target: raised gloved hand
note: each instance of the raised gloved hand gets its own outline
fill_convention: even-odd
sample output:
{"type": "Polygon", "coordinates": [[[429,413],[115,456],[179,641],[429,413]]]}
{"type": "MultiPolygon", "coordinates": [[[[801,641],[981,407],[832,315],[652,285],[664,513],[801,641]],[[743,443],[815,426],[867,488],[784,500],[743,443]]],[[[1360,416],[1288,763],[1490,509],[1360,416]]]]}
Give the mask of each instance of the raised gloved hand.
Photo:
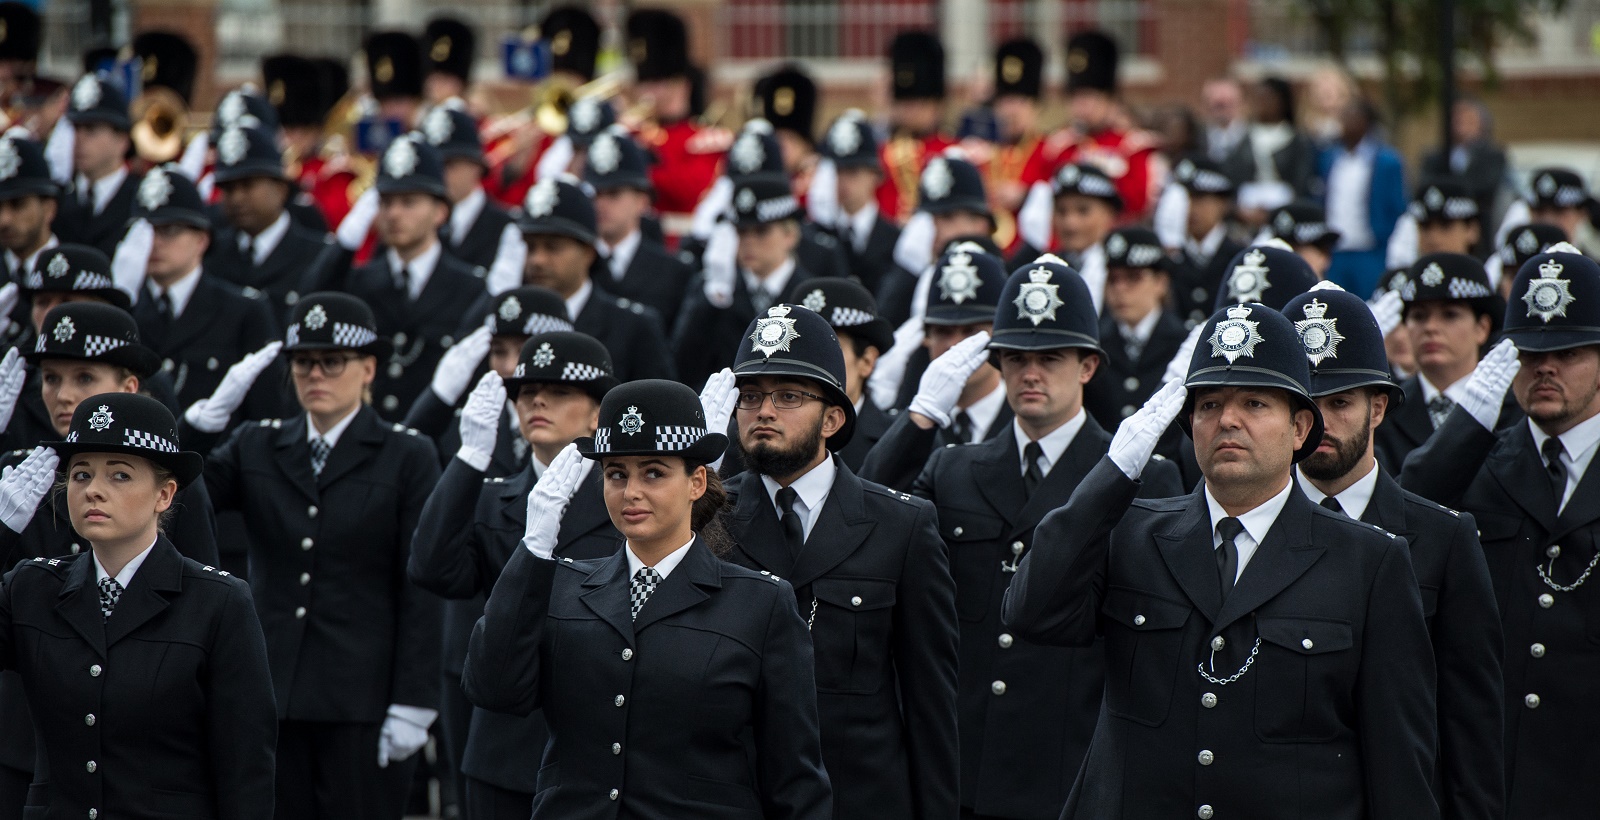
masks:
{"type": "Polygon", "coordinates": [[[478,328],[457,342],[443,354],[432,378],[430,385],[432,392],[447,405],[454,405],[466,390],[473,374],[489,352],[491,332],[487,326],[478,328]]]}
{"type": "Polygon", "coordinates": [[[1204,328],[1206,324],[1202,323],[1192,328],[1187,336],[1169,362],[1162,378],[1163,383],[1174,381],[1183,382],[1187,376],[1189,364],[1204,328]]]}
{"type": "Polygon", "coordinates": [[[437,710],[391,703],[380,732],[378,755],[378,766],[385,768],[391,761],[396,762],[405,760],[422,748],[428,740],[428,730],[437,715],[437,710]]]}
{"type": "Polygon", "coordinates": [[[1521,367],[1518,351],[1512,339],[1503,339],[1482,359],[1465,381],[1460,405],[1481,425],[1488,430],[1494,430],[1501,411],[1506,392],[1521,367]]]}
{"type": "Polygon", "coordinates": [[[500,417],[507,400],[507,391],[500,376],[492,370],[483,375],[469,397],[460,417],[459,430],[462,444],[456,456],[479,472],[485,471],[490,464],[497,441],[500,417]]]}
{"type": "Polygon", "coordinates": [[[1167,381],[1141,408],[1121,422],[1109,446],[1108,457],[1131,479],[1138,479],[1161,437],[1181,410],[1188,392],[1181,380],[1167,381]]]}
{"type": "Polygon", "coordinates": [[[178,162],[179,167],[184,176],[193,181],[198,181],[204,173],[208,153],[210,148],[208,131],[202,131],[189,141],[178,162]]]}
{"type": "Polygon", "coordinates": [[[581,455],[574,444],[568,444],[558,455],[540,477],[528,496],[526,529],[521,545],[540,558],[551,559],[557,542],[562,516],[572,497],[587,475],[593,463],[581,455]]]}
{"type": "Polygon", "coordinates": [[[702,258],[703,293],[711,305],[722,310],[731,306],[737,277],[737,230],[730,224],[722,221],[712,228],[702,258]]]}
{"type": "Polygon", "coordinates": [[[36,447],[20,464],[0,470],[0,520],[9,530],[21,534],[31,520],[40,502],[54,483],[60,458],[52,448],[36,447]]]}
{"type": "Polygon", "coordinates": [[[1382,335],[1386,337],[1400,325],[1402,321],[1403,300],[1397,291],[1386,291],[1368,303],[1382,335]]]}
{"type": "Polygon", "coordinates": [[[486,278],[486,288],[492,297],[521,286],[527,254],[527,246],[520,229],[513,223],[507,225],[502,232],[495,257],[489,268],[486,278]]]}
{"type": "Polygon", "coordinates": [[[210,397],[196,401],[184,413],[185,420],[195,429],[205,433],[216,433],[222,431],[235,411],[239,408],[249,390],[260,375],[277,357],[284,344],[280,341],[272,341],[259,350],[247,355],[231,367],[210,397]]]}
{"type": "Polygon", "coordinates": [[[900,387],[909,359],[924,341],[924,320],[920,317],[912,317],[895,330],[891,348],[880,356],[873,371],[868,378],[867,389],[873,403],[881,410],[888,411],[898,398],[900,387]]]}
{"type": "Polygon", "coordinates": [[[111,264],[111,270],[114,286],[128,294],[134,303],[139,301],[153,244],[153,228],[147,220],[141,218],[134,221],[115,249],[111,264]]]}
{"type": "Polygon", "coordinates": [[[951,411],[955,406],[965,385],[974,372],[988,360],[989,355],[986,347],[991,335],[987,332],[980,332],[965,339],[931,361],[920,380],[918,391],[907,409],[925,417],[941,428],[948,427],[952,421],[951,411]]]}
{"type": "Polygon", "coordinates": [[[19,290],[17,284],[13,282],[0,287],[0,322],[6,321],[18,303],[19,297],[19,290]]]}
{"type": "Polygon", "coordinates": [[[336,236],[339,245],[346,250],[352,252],[358,251],[364,244],[379,211],[379,196],[375,187],[367,190],[354,202],[344,218],[337,227],[336,236]]]}
{"type": "Polygon", "coordinates": [[[1018,233],[1027,244],[1037,251],[1042,252],[1049,250],[1052,244],[1054,197],[1050,183],[1041,181],[1032,184],[1019,210],[1016,222],[1018,233]]]}
{"type": "Polygon", "coordinates": [[[892,253],[895,263],[905,270],[914,274],[924,270],[935,261],[934,244],[936,237],[936,228],[931,215],[922,210],[912,215],[903,229],[892,253]]]}
{"type": "Polygon", "coordinates": [[[24,363],[16,347],[12,347],[0,361],[0,429],[5,429],[8,425],[23,387],[26,377],[24,363]]]}
{"type": "MultiPolygon", "coordinates": [[[[738,393],[735,378],[730,368],[725,368],[710,376],[700,394],[700,402],[707,418],[707,431],[715,433],[720,433],[726,431],[737,403],[738,393]]],[[[722,459],[720,455],[709,467],[714,471],[720,466],[722,459]]]]}

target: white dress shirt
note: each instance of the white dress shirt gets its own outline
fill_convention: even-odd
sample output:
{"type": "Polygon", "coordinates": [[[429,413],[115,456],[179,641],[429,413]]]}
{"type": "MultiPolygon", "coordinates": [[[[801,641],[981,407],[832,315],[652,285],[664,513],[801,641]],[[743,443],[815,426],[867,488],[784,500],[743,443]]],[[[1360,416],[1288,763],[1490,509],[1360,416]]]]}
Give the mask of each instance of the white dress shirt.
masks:
{"type": "Polygon", "coordinates": [[[966,407],[958,407],[956,413],[965,412],[970,419],[968,443],[985,440],[1001,409],[1005,402],[1005,384],[1000,382],[993,391],[966,407]]]}
{"type": "MultiPolygon", "coordinates": [[[[825,457],[818,465],[790,484],[798,495],[793,507],[796,514],[801,516],[803,527],[803,536],[807,539],[829,494],[837,474],[837,469],[831,457],[825,457]]],[[[772,477],[763,475],[762,482],[781,522],[783,512],[776,499],[777,492],[783,488],[772,477]]]]}
{"type": "MultiPolygon", "coordinates": [[[[172,317],[176,318],[182,315],[193,295],[199,283],[202,270],[201,265],[178,280],[169,285],[165,289],[171,308],[172,317]]],[[[152,299],[158,298],[163,288],[151,280],[146,280],[147,289],[152,299]]]]}
{"type": "Polygon", "coordinates": [[[847,235],[855,252],[860,255],[866,251],[870,235],[878,217],[879,211],[876,201],[869,201],[868,204],[853,214],[841,214],[841,229],[848,229],[847,235]]]}
{"type": "Polygon", "coordinates": [[[1370,223],[1369,202],[1376,148],[1369,140],[1364,140],[1352,151],[1340,147],[1330,169],[1327,184],[1327,225],[1342,234],[1337,250],[1360,251],[1374,249],[1376,240],[1370,223]]]}
{"type": "Polygon", "coordinates": [[[452,246],[460,246],[483,210],[486,203],[486,194],[481,187],[475,189],[462,200],[452,206],[449,220],[451,241],[452,246]]]}
{"type": "Polygon", "coordinates": [[[1441,393],[1459,405],[1465,396],[1465,388],[1466,378],[1460,379],[1448,387],[1441,389],[1433,384],[1425,374],[1418,373],[1419,382],[1423,392],[1423,397],[1425,406],[1441,393]]]}
{"type": "Polygon", "coordinates": [[[25,278],[26,274],[34,268],[38,259],[45,251],[57,247],[60,243],[56,236],[52,232],[41,247],[25,258],[20,258],[10,250],[4,250],[4,258],[9,268],[18,272],[20,278],[25,278]]]}
{"type": "MultiPolygon", "coordinates": [[[[1367,473],[1343,491],[1334,496],[1346,516],[1360,521],[1375,492],[1378,476],[1378,467],[1375,460],[1367,473]]],[[[1310,500],[1319,505],[1328,496],[1315,486],[1300,470],[1296,469],[1295,474],[1300,487],[1310,500]]]]}
{"type": "MultiPolygon", "coordinates": [[[[154,548],[156,541],[152,541],[151,545],[130,560],[114,577],[122,589],[126,590],[134,576],[154,548]]],[[[97,554],[93,558],[96,570],[97,582],[111,576],[99,559],[97,554]]]]}
{"type": "Polygon", "coordinates": [[[1217,253],[1226,235],[1226,228],[1224,224],[1220,223],[1197,242],[1193,237],[1185,237],[1185,249],[1189,256],[1195,261],[1202,264],[1208,263],[1217,253]]]}
{"type": "Polygon", "coordinates": [[[574,323],[586,306],[593,292],[592,281],[586,278],[578,290],[570,297],[565,300],[568,315],[574,323]]]}
{"type": "MultiPolygon", "coordinates": [[[[1039,461],[1039,466],[1043,475],[1047,475],[1075,439],[1087,420],[1087,413],[1080,407],[1078,413],[1072,418],[1037,441],[1042,451],[1039,461]]],[[[1026,448],[1033,441],[1024,433],[1019,422],[1013,418],[1013,430],[1021,464],[1021,472],[1025,475],[1027,471],[1026,448]]]]}
{"type": "MultiPolygon", "coordinates": [[[[1571,498],[1594,456],[1600,441],[1600,414],[1580,423],[1559,436],[1563,449],[1561,460],[1566,467],[1567,477],[1565,490],[1558,504],[1558,513],[1571,498]]],[[[1543,464],[1542,447],[1550,436],[1529,419],[1528,423],[1535,442],[1536,452],[1540,453],[1540,460],[1543,464]]]]}
{"type": "Polygon", "coordinates": [[[752,296],[759,290],[765,291],[774,305],[780,303],[796,268],[795,260],[791,257],[786,260],[775,270],[764,278],[758,276],[746,269],[741,269],[741,274],[747,289],[752,296]]]}
{"type": "Polygon", "coordinates": [[[621,281],[624,277],[628,268],[642,243],[642,232],[636,229],[613,246],[602,241],[598,243],[600,252],[606,256],[609,269],[614,281],[621,281]]]}
{"type": "Polygon", "coordinates": [[[397,276],[395,283],[398,287],[402,282],[397,273],[403,266],[409,274],[405,277],[409,299],[414,300],[418,298],[426,286],[432,275],[442,254],[442,245],[434,240],[427,249],[408,262],[403,261],[396,250],[391,248],[387,250],[386,257],[391,274],[397,276]]]}
{"type": "MultiPolygon", "coordinates": [[[[661,559],[653,567],[664,581],[682,561],[695,540],[692,535],[690,541],[661,559]]],[[[626,550],[626,555],[629,566],[629,578],[631,579],[646,564],[637,556],[630,542],[626,550]]]]}
{"type": "MultiPolygon", "coordinates": [[[[1120,321],[1116,321],[1119,334],[1125,346],[1129,348],[1136,347],[1141,354],[1151,338],[1155,326],[1158,322],[1163,312],[1161,308],[1156,307],[1135,325],[1129,326],[1120,321]]],[[[1128,353],[1133,354],[1131,348],[1128,353]]]]}
{"type": "Polygon", "coordinates": [[[359,405],[327,431],[319,433],[309,416],[307,422],[308,442],[321,438],[327,442],[330,448],[335,447],[343,433],[350,425],[360,409],[359,405]]]}
{"type": "Polygon", "coordinates": [[[286,210],[269,226],[253,237],[241,232],[238,238],[238,247],[242,254],[247,247],[251,248],[252,264],[259,265],[269,257],[287,233],[292,222],[286,210]]]}
{"type": "Polygon", "coordinates": [[[124,164],[120,166],[113,173],[94,182],[90,183],[85,175],[79,173],[75,178],[75,186],[78,191],[90,190],[92,195],[93,211],[97,215],[104,211],[129,175],[128,167],[124,164]]]}
{"type": "MultiPolygon", "coordinates": [[[[1285,487],[1274,496],[1255,508],[1237,517],[1244,528],[1235,541],[1238,557],[1235,581],[1239,578],[1285,505],[1294,482],[1286,482],[1285,487]]],[[[1208,485],[1205,490],[1205,496],[1212,524],[1213,549],[1220,547],[1222,540],[1216,529],[1216,523],[1229,516],[1212,494],[1208,485]]]]}

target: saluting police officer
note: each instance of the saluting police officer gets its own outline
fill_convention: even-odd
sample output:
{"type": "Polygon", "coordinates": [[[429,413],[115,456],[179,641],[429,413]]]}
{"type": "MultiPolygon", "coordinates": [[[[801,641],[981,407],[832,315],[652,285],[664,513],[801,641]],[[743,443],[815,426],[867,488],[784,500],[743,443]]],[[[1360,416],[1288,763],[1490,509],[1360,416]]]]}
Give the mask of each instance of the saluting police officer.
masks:
{"type": "Polygon", "coordinates": [[[1265,243],[1252,245],[1237,253],[1230,262],[1222,286],[1218,291],[1213,311],[1220,311],[1229,305],[1249,303],[1264,304],[1275,310],[1280,310],[1292,298],[1307,291],[1320,280],[1309,264],[1302,258],[1286,248],[1282,242],[1270,240],[1265,243]]]}
{"type": "Polygon", "coordinates": [[[1312,503],[1293,480],[1292,465],[1316,452],[1323,436],[1319,410],[1310,397],[1308,360],[1292,322],[1264,304],[1242,304],[1217,312],[1205,325],[1185,382],[1171,381],[1118,429],[1107,452],[1062,508],[1045,517],[1006,594],[1004,618],[1014,634],[1044,643],[1085,646],[1103,637],[1108,674],[1100,720],[1062,818],[1173,817],[1437,818],[1440,814],[1430,789],[1435,760],[1436,720],[1432,651],[1405,540],[1312,503]],[[1175,416],[1191,431],[1204,483],[1186,497],[1135,501],[1145,461],[1175,416]]]}
{"type": "Polygon", "coordinates": [[[483,186],[487,166],[475,119],[462,108],[459,99],[433,107],[423,118],[420,129],[427,142],[438,150],[443,162],[443,181],[451,207],[449,219],[441,231],[447,250],[457,258],[471,265],[487,269],[493,265],[501,250],[503,235],[509,230],[515,233],[509,213],[497,203],[491,202],[483,186]]]}
{"type": "Polygon", "coordinates": [[[1208,317],[1225,274],[1226,266],[1245,245],[1237,238],[1229,217],[1234,208],[1237,189],[1234,182],[1214,160],[1201,156],[1183,158],[1174,168],[1174,180],[1187,191],[1189,204],[1187,209],[1183,244],[1172,262],[1173,313],[1188,328],[1203,324],[1208,317]]]}
{"type": "MultiPolygon", "coordinates": [[[[1055,257],[1044,257],[1013,272],[996,308],[988,355],[998,364],[1008,405],[1016,413],[1001,435],[967,446],[934,450],[912,492],[933,502],[950,558],[961,630],[959,706],[962,771],[961,796],[964,817],[1056,820],[1089,744],[1105,683],[1105,665],[1098,647],[1075,649],[1036,644],[1008,633],[1000,621],[1004,593],[1043,516],[1063,503],[1105,452],[1111,438],[1084,409],[1084,390],[1103,358],[1092,301],[1081,277],[1055,257]]],[[[1140,494],[1160,498],[1181,492],[1177,470],[1169,463],[1150,465],[1140,494]]],[[[904,446],[892,434],[879,444],[891,450],[904,446]]],[[[895,431],[903,436],[916,428],[901,426],[895,431]]]]}
{"type": "MultiPolygon", "coordinates": [[[[284,346],[302,413],[290,418],[243,425],[209,454],[205,479],[219,509],[240,509],[253,536],[249,578],[267,643],[279,722],[276,816],[280,818],[364,818],[399,820],[415,759],[438,712],[440,602],[407,581],[405,570],[420,512],[439,474],[432,443],[407,428],[387,423],[364,401],[388,348],[369,307],[346,293],[307,294],[295,306],[284,346]]],[[[276,343],[241,361],[224,381],[249,384],[278,354],[276,343]]],[[[209,416],[226,417],[225,406],[212,413],[203,405],[185,412],[190,425],[209,416]]]]}
{"type": "MultiPolygon", "coordinates": [[[[526,529],[525,500],[539,478],[568,444],[597,430],[600,401],[616,383],[607,351],[596,339],[571,331],[548,331],[529,337],[504,380],[498,372],[485,373],[460,416],[461,443],[423,509],[409,566],[412,582],[445,598],[445,654],[441,726],[465,780],[465,816],[471,820],[527,820],[538,788],[537,776],[549,733],[542,713],[519,717],[471,708],[460,688],[468,641],[491,590],[526,529]],[[516,432],[533,451],[521,472],[509,477],[487,477],[488,455],[508,433],[500,423],[509,395],[515,408],[516,432]]],[[[600,470],[591,470],[563,515],[553,555],[575,560],[611,557],[623,543],[607,514],[601,491],[600,470]]]]}
{"type": "Polygon", "coordinates": [[[1328,282],[1292,300],[1282,311],[1295,325],[1310,364],[1311,394],[1320,409],[1325,431],[1316,451],[1297,465],[1296,478],[1306,497],[1324,507],[1381,528],[1406,539],[1432,641],[1437,677],[1439,749],[1434,791],[1444,818],[1504,818],[1503,719],[1501,667],[1504,651],[1499,615],[1473,517],[1438,506],[1404,490],[1374,456],[1374,431],[1390,410],[1403,401],[1403,392],[1389,375],[1382,336],[1368,304],[1328,282]]]}
{"type": "Polygon", "coordinates": [[[1084,388],[1085,407],[1103,427],[1114,427],[1138,408],[1161,386],[1166,367],[1186,339],[1187,331],[1177,315],[1166,309],[1177,267],[1165,253],[1156,234],[1147,228],[1129,227],[1113,230],[1104,243],[1106,270],[1104,311],[1098,323],[1103,357],[1093,380],[1084,388]]]}
{"type": "Polygon", "coordinates": [[[649,176],[649,164],[643,150],[621,126],[612,126],[601,131],[589,145],[582,178],[594,191],[598,248],[608,274],[598,276],[598,287],[609,293],[653,308],[661,315],[664,329],[674,327],[694,271],[668,251],[657,236],[645,235],[644,219],[653,206],[654,189],[649,176]]]}
{"type": "Polygon", "coordinates": [[[1290,245],[1293,251],[1305,261],[1319,279],[1324,276],[1331,265],[1334,251],[1340,241],[1341,233],[1328,224],[1325,209],[1319,204],[1312,202],[1294,202],[1283,206],[1274,211],[1266,227],[1271,236],[1290,245]]]}
{"type": "Polygon", "coordinates": [[[66,440],[47,442],[30,464],[0,480],[0,497],[39,474],[54,479],[59,460],[72,525],[92,549],[74,556],[39,558],[23,563],[0,582],[0,670],[15,671],[33,708],[33,726],[5,735],[7,749],[38,734],[40,771],[28,795],[26,817],[236,818],[262,820],[272,817],[275,722],[265,646],[245,582],[183,556],[160,528],[180,488],[199,480],[203,461],[198,453],[179,450],[176,423],[168,410],[153,398],[125,393],[90,396],[73,414],[66,440]]]}
{"type": "Polygon", "coordinates": [[[1594,641],[1600,597],[1587,583],[1600,559],[1600,481],[1592,464],[1600,430],[1600,266],[1563,242],[1529,260],[1516,277],[1505,318],[1505,337],[1469,376],[1461,399],[1431,439],[1408,458],[1400,484],[1427,499],[1457,507],[1474,516],[1490,567],[1505,633],[1506,817],[1577,817],[1589,812],[1600,798],[1600,784],[1589,776],[1600,716],[1590,683],[1600,671],[1600,650],[1594,641]],[[1527,420],[1495,429],[1508,385],[1527,420]]]}
{"type": "MultiPolygon", "coordinates": [[[[15,135],[0,136],[0,159],[9,159],[0,165],[0,241],[7,282],[22,285],[40,253],[60,243],[50,228],[58,209],[59,188],[54,181],[40,143],[15,135]]],[[[21,305],[11,316],[15,324],[26,324],[21,305]]]]}
{"type": "Polygon", "coordinates": [[[957,818],[956,619],[953,582],[932,505],[859,478],[834,454],[849,442],[857,422],[854,404],[844,390],[846,374],[839,342],[825,320],[805,307],[780,303],[749,324],[732,367],[739,445],[747,471],[727,482],[731,509],[722,517],[737,545],[729,560],[781,576],[792,584],[814,645],[823,757],[833,784],[835,820],[890,817],[957,818]]]}
{"type": "MultiPolygon", "coordinates": [[[[930,264],[948,250],[952,242],[959,239],[989,238],[996,228],[981,172],[963,156],[941,155],[928,160],[919,177],[917,214],[906,228],[910,229],[919,221],[931,222],[932,238],[928,247],[912,249],[930,264]]],[[[900,245],[909,243],[920,232],[902,233],[894,253],[895,265],[883,273],[875,295],[884,319],[897,328],[915,313],[930,291],[929,277],[925,269],[911,270],[901,263],[912,261],[900,253],[900,245]]]]}
{"type": "Polygon", "coordinates": [[[131,172],[127,162],[131,150],[130,123],[126,97],[108,81],[94,74],[86,74],[71,89],[66,117],[74,130],[72,187],[62,194],[52,228],[61,241],[90,245],[110,257],[125,233],[135,205],[135,194],[141,183],[141,176],[131,172]]]}

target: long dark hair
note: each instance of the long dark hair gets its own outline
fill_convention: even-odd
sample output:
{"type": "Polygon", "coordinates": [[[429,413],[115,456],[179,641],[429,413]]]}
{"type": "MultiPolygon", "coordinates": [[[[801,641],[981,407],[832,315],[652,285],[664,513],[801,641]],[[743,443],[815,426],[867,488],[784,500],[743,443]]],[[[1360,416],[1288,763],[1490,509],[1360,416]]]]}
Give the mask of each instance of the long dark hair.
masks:
{"type": "Polygon", "coordinates": [[[721,558],[729,554],[734,546],[733,540],[723,525],[720,517],[727,504],[727,495],[718,473],[707,465],[685,461],[685,471],[691,475],[697,467],[705,467],[706,477],[706,489],[702,496],[693,503],[691,514],[691,528],[715,555],[721,558]]]}

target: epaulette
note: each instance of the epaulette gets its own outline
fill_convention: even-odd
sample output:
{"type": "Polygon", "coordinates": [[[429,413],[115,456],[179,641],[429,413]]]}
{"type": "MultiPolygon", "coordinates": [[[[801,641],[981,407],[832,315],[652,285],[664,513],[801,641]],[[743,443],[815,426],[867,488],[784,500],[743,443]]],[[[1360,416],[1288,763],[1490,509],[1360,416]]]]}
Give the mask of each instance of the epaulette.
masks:
{"type": "Polygon", "coordinates": [[[778,576],[765,570],[760,571],[760,575],[770,580],[773,584],[777,585],[782,579],[778,576]]]}
{"type": "Polygon", "coordinates": [[[202,565],[200,570],[225,578],[232,576],[229,572],[207,565],[202,565]]]}
{"type": "Polygon", "coordinates": [[[701,129],[687,140],[685,144],[685,151],[692,154],[709,154],[726,152],[732,145],[734,138],[733,132],[728,129],[714,126],[701,129]]]}
{"type": "Polygon", "coordinates": [[[1156,452],[1151,455],[1151,460],[1158,461],[1163,461],[1167,460],[1165,456],[1156,452]]]}
{"type": "Polygon", "coordinates": [[[643,306],[628,299],[620,297],[616,299],[617,306],[636,314],[643,314],[643,306]]]}
{"type": "Polygon", "coordinates": [[[18,569],[25,567],[32,567],[48,571],[59,577],[72,566],[72,560],[78,556],[72,556],[67,558],[54,558],[36,557],[31,560],[19,565],[18,569]]]}
{"type": "Polygon", "coordinates": [[[257,298],[261,298],[261,291],[253,287],[247,286],[241,287],[241,291],[245,296],[253,299],[257,298]]]}
{"type": "Polygon", "coordinates": [[[875,485],[868,483],[864,483],[865,488],[871,492],[875,492],[909,505],[915,505],[917,498],[909,494],[880,485],[875,485]]]}
{"type": "Polygon", "coordinates": [[[270,427],[278,430],[281,426],[281,419],[262,419],[257,422],[259,427],[270,427]]]}
{"type": "Polygon", "coordinates": [[[488,484],[496,484],[503,483],[506,479],[503,477],[484,477],[483,483],[488,484]]]}
{"type": "Polygon", "coordinates": [[[411,436],[415,436],[419,435],[419,431],[397,422],[392,425],[392,430],[397,433],[404,433],[411,436]]]}
{"type": "Polygon", "coordinates": [[[825,231],[818,230],[813,235],[813,240],[817,245],[825,247],[834,248],[839,247],[839,241],[831,234],[825,231]]]}

